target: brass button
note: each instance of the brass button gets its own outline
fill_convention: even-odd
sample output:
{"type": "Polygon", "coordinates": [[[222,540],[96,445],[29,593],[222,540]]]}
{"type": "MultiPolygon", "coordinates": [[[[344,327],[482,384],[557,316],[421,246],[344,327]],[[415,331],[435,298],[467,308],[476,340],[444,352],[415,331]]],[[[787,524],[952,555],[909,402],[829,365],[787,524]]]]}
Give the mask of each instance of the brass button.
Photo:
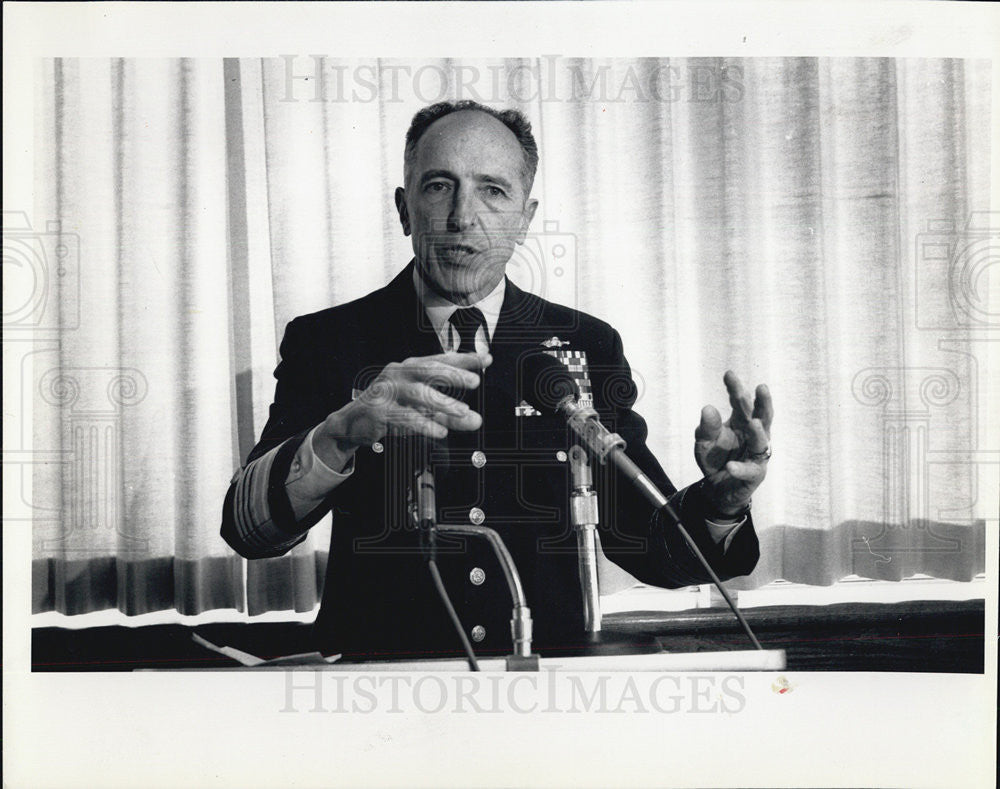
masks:
{"type": "Polygon", "coordinates": [[[567,453],[562,450],[556,452],[556,457],[557,461],[562,462],[566,462],[568,457],[567,453]]]}
{"type": "Polygon", "coordinates": [[[485,521],[486,517],[482,509],[475,507],[469,511],[469,519],[472,524],[477,525],[481,525],[485,521]]]}
{"type": "Polygon", "coordinates": [[[470,582],[474,585],[479,586],[484,583],[486,575],[484,569],[475,566],[470,572],[469,576],[470,582]]]}
{"type": "Polygon", "coordinates": [[[476,642],[481,642],[485,639],[486,635],[486,628],[480,625],[477,625],[472,628],[471,633],[472,640],[476,642]]]}
{"type": "Polygon", "coordinates": [[[375,441],[371,446],[372,451],[379,454],[384,451],[384,446],[381,442],[375,441]]]}
{"type": "Polygon", "coordinates": [[[487,459],[485,454],[482,451],[478,450],[472,454],[471,459],[473,466],[477,468],[481,468],[486,465],[487,459]]]}

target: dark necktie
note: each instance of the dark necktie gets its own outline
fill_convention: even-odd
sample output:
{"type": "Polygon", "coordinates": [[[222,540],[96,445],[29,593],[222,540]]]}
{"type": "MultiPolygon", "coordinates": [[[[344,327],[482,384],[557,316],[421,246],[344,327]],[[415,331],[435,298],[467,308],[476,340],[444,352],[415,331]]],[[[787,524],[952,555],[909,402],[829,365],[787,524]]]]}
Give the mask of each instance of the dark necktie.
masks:
{"type": "Polygon", "coordinates": [[[482,326],[488,341],[488,332],[485,318],[481,311],[475,307],[459,308],[452,313],[450,320],[457,331],[460,339],[459,352],[466,353],[476,353],[475,339],[478,328],[482,326]]]}

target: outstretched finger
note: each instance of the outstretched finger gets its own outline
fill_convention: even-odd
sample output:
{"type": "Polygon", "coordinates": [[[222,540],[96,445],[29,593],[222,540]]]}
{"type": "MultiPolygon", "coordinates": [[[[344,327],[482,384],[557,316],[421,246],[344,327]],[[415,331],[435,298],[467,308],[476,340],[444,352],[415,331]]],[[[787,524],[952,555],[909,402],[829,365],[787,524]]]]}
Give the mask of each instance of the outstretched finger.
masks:
{"type": "Polygon", "coordinates": [[[483,354],[479,353],[462,353],[453,351],[426,357],[426,359],[435,361],[455,367],[475,372],[480,373],[491,365],[493,361],[492,355],[488,353],[483,354]]]}
{"type": "MultiPolygon", "coordinates": [[[[438,389],[448,390],[459,389],[473,389],[480,385],[480,370],[476,368],[461,367],[449,364],[441,359],[443,354],[436,357],[426,357],[407,360],[404,365],[409,380],[424,383],[438,389]]],[[[472,354],[453,354],[457,356],[476,357],[472,354]]]]}
{"type": "Polygon", "coordinates": [[[406,407],[396,407],[390,414],[388,425],[390,433],[409,435],[420,435],[435,439],[442,439],[448,436],[448,428],[414,408],[406,407]]]}
{"type": "Polygon", "coordinates": [[[441,412],[457,416],[463,416],[469,412],[470,408],[466,403],[452,396],[458,392],[444,392],[427,383],[410,382],[400,387],[398,400],[401,404],[413,407],[429,416],[435,413],[441,412]]]}
{"type": "Polygon", "coordinates": [[[722,421],[721,416],[716,408],[710,405],[707,405],[702,409],[700,422],[695,432],[695,437],[696,441],[714,441],[719,437],[722,427],[722,421]]]}
{"type": "Polygon", "coordinates": [[[749,429],[749,434],[745,449],[751,460],[766,462],[766,455],[769,445],[769,437],[764,428],[760,419],[755,418],[750,420],[748,427],[749,429]]]}
{"type": "Polygon", "coordinates": [[[432,417],[434,421],[450,430],[462,431],[466,432],[479,429],[482,425],[482,416],[476,411],[469,409],[464,413],[457,415],[451,413],[441,412],[434,413],[432,417]]]}
{"type": "Polygon", "coordinates": [[[768,387],[764,384],[761,384],[756,387],[753,417],[760,420],[766,433],[770,436],[770,431],[774,413],[772,397],[768,387]]]}
{"type": "Polygon", "coordinates": [[[752,408],[749,395],[738,377],[732,370],[728,370],[724,375],[724,382],[726,386],[732,410],[733,418],[740,422],[745,423],[752,417],[752,408]]]}

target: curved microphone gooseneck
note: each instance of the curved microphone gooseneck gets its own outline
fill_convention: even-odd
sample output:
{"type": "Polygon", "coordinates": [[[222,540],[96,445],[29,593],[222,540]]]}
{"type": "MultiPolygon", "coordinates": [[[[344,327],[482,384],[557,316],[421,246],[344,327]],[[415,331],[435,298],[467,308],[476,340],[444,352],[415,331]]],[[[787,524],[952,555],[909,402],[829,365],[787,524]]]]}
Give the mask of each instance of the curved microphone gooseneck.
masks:
{"type": "Polygon", "coordinates": [[[474,651],[445,588],[436,562],[438,533],[451,533],[474,537],[486,540],[497,559],[508,585],[512,601],[511,630],[513,652],[506,660],[507,670],[538,671],[538,656],[531,651],[533,623],[516,565],[501,537],[494,529],[468,524],[437,524],[435,486],[431,454],[432,440],[418,437],[418,458],[414,480],[415,494],[413,504],[413,512],[421,534],[421,542],[425,549],[428,567],[436,589],[460,639],[471,671],[479,670],[474,651]]]}

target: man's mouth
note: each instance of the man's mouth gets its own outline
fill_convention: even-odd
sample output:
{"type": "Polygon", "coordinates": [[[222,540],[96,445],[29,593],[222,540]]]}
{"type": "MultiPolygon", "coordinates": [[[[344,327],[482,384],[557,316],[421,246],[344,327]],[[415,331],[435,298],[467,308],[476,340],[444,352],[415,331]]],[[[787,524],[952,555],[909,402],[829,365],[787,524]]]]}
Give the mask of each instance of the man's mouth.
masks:
{"type": "Polygon", "coordinates": [[[447,256],[454,257],[465,255],[471,255],[476,254],[478,250],[470,246],[462,244],[451,244],[449,245],[439,247],[439,250],[447,256]]]}

